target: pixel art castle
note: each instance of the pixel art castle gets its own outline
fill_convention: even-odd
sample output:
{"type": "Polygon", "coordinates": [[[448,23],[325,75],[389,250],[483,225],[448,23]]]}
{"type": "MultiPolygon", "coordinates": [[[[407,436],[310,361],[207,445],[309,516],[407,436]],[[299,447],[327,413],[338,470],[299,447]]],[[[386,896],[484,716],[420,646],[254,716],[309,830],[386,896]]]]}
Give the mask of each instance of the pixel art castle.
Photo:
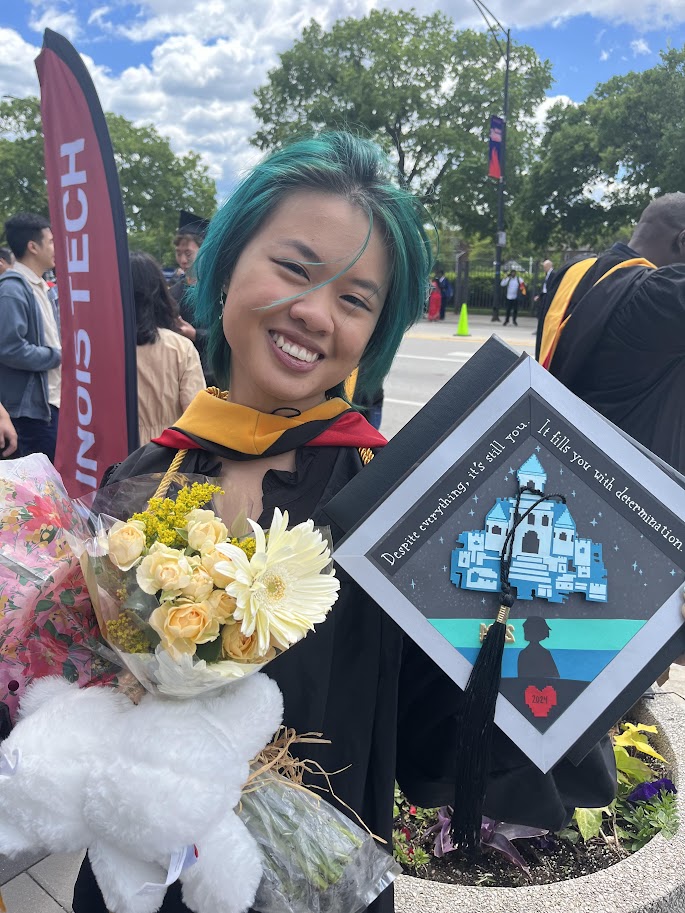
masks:
{"type": "MultiPolygon", "coordinates": [[[[607,602],[607,572],[602,560],[602,545],[577,536],[576,525],[567,506],[550,500],[542,500],[518,527],[515,533],[509,580],[516,587],[518,599],[544,598],[553,603],[563,603],[573,591],[584,593],[587,601],[607,602]]],[[[470,590],[496,592],[500,589],[500,553],[508,531],[512,524],[516,501],[515,497],[498,499],[486,516],[485,529],[460,533],[452,553],[450,580],[458,586],[470,590]]],[[[517,471],[520,487],[544,492],[547,476],[537,456],[533,454],[517,471]]],[[[519,510],[522,515],[539,496],[525,490],[521,497],[519,510]]]]}

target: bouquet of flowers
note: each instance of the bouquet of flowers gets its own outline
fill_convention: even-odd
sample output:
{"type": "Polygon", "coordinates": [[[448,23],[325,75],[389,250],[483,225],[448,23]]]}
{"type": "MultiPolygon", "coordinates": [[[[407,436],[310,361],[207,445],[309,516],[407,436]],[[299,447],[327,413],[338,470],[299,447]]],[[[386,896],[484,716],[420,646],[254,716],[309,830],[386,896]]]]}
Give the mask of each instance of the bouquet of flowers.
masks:
{"type": "Polygon", "coordinates": [[[361,911],[396,876],[397,867],[366,833],[317,796],[273,770],[247,785],[251,768],[282,720],[282,698],[276,684],[258,671],[323,621],[336,599],[339,584],[332,571],[328,543],[310,520],[288,529],[288,515],[277,510],[268,532],[250,520],[251,534],[235,537],[207,505],[218,488],[204,481],[182,487],[175,499],[153,496],[146,509],[123,520],[95,517],[96,533],[71,545],[78,554],[102,634],[118,659],[146,689],[137,705],[112,688],[80,688],[61,679],[43,679],[29,689],[21,705],[22,718],[0,750],[0,852],[11,854],[38,844],[54,852],[86,849],[110,913],[153,913],[161,906],[167,886],[180,876],[185,904],[197,913],[244,913],[251,905],[262,911],[361,911]]]}
{"type": "Polygon", "coordinates": [[[177,498],[151,498],[148,508],[125,521],[117,521],[90,543],[86,570],[102,632],[123,663],[147,689],[176,697],[190,697],[252,674],[311,631],[316,623],[322,622],[336,599],[340,583],[333,573],[322,573],[331,565],[330,550],[311,520],[288,529],[288,514],[276,509],[269,533],[251,520],[252,535],[232,538],[223,522],[209,509],[203,509],[219,488],[206,482],[182,488],[177,498]]]}
{"type": "Polygon", "coordinates": [[[43,454],[35,454],[23,459],[0,462],[0,702],[7,707],[12,723],[27,685],[36,678],[58,674],[82,686],[91,682],[114,683],[118,669],[91,649],[99,638],[99,629],[79,562],[67,542],[67,530],[84,538],[90,534],[83,514],[69,497],[56,470],[43,454]]]}

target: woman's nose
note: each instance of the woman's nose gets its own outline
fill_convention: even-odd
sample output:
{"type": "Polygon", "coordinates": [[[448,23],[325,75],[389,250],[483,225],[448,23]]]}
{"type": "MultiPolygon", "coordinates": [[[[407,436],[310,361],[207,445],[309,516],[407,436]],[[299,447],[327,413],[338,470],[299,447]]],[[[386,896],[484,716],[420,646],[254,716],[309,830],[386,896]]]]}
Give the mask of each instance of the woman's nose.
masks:
{"type": "Polygon", "coordinates": [[[331,333],[335,327],[335,297],[329,286],[325,285],[320,288],[308,291],[291,304],[289,312],[293,319],[302,321],[310,332],[314,332],[326,334],[331,333]]]}

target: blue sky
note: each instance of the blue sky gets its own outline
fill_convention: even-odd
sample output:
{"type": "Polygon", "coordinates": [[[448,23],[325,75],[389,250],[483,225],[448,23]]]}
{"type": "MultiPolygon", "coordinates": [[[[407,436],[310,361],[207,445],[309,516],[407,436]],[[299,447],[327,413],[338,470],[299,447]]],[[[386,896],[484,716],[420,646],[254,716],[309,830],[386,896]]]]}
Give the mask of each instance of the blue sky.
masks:
{"type": "MultiPolygon", "coordinates": [[[[137,123],[152,123],[169,138],[176,152],[200,151],[223,196],[238,174],[259,156],[247,141],[256,128],[251,111],[253,89],[264,82],[268,69],[276,64],[278,53],[289,48],[313,16],[325,27],[341,16],[362,16],[377,7],[406,8],[413,5],[426,13],[438,8],[452,17],[459,27],[483,27],[472,0],[423,0],[420,4],[391,0],[138,0],[95,0],[5,0],[0,11],[0,38],[4,52],[0,64],[0,94],[19,96],[39,93],[33,60],[40,49],[42,29],[49,27],[67,36],[82,54],[96,84],[104,108],[124,115],[137,123]]],[[[514,8],[503,0],[489,0],[490,7],[518,42],[531,44],[540,56],[552,60],[555,82],[548,94],[582,102],[598,83],[614,75],[655,66],[661,49],[685,45],[685,1],[673,0],[519,0],[514,8]]]]}

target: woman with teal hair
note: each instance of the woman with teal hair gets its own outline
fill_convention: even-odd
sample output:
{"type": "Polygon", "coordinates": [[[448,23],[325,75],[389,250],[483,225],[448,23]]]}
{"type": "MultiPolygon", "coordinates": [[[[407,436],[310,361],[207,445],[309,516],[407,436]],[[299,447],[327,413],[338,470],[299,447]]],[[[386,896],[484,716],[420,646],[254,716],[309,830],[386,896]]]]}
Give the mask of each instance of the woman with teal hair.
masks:
{"type": "MultiPolygon", "coordinates": [[[[184,453],[180,471],[218,479],[224,494],[215,506],[228,525],[244,514],[268,527],[275,507],[287,509],[293,525],[309,518],[325,524],[324,507],[386,441],[354,408],[345,394],[345,381],[357,371],[368,391],[376,390],[386,375],[406,330],[423,315],[431,263],[430,245],[423,226],[427,216],[414,198],[393,182],[393,169],[374,144],[346,133],[331,133],[296,143],[269,156],[250,172],[212,222],[196,263],[196,323],[208,327],[208,359],[225,393],[216,388],[200,393],[171,429],[108,472],[103,485],[140,475],[164,472],[180,449],[184,453]]],[[[454,718],[460,692],[348,575],[341,573],[341,593],[332,613],[316,632],[270,663],[265,672],[277,681],[285,698],[284,724],[300,732],[322,732],[331,745],[306,745],[307,756],[329,771],[340,771],[335,777],[335,793],[390,845],[395,777],[411,801],[429,807],[450,802],[458,731],[454,718]]],[[[76,882],[74,913],[103,913],[106,909],[87,862],[76,882]]],[[[171,886],[162,913],[185,912],[179,885],[171,886]]],[[[393,908],[392,890],[387,890],[368,908],[376,913],[390,913],[393,908]]]]}
{"type": "MultiPolygon", "coordinates": [[[[325,524],[324,506],[386,441],[350,404],[344,382],[356,373],[374,391],[386,376],[404,333],[423,314],[432,259],[424,226],[426,215],[413,196],[393,183],[393,169],[375,144],[346,133],[333,133],[298,142],[271,155],[252,170],[212,221],[196,262],[195,319],[208,329],[207,354],[214,375],[225,390],[202,391],[170,430],[107,473],[104,485],[138,475],[165,471],[180,448],[186,452],[180,471],[217,478],[224,493],[215,506],[229,525],[241,514],[268,525],[275,507],[287,509],[293,525],[309,518],[325,524]]],[[[445,722],[424,690],[436,679],[437,670],[352,580],[342,575],[341,594],[330,617],[312,635],[266,667],[285,695],[285,724],[301,732],[322,731],[331,746],[306,746],[308,755],[328,771],[343,770],[335,778],[335,792],[390,844],[397,743],[404,772],[402,784],[416,802],[447,801],[449,795],[413,787],[440,781],[442,770],[437,745],[428,742],[428,725],[445,722]]],[[[76,883],[74,913],[103,913],[106,909],[87,862],[76,883]]],[[[167,893],[163,913],[186,911],[178,884],[167,893]]],[[[371,909],[392,911],[392,895],[387,890],[371,909]]]]}

